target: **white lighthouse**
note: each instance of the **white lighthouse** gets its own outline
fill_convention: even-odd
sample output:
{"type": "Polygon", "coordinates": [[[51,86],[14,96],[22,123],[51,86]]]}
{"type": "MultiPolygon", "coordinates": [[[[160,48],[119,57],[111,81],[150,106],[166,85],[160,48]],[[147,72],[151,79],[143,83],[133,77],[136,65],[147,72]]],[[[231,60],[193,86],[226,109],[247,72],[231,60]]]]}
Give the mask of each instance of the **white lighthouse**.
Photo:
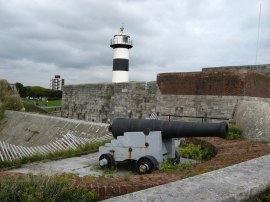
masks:
{"type": "Polygon", "coordinates": [[[133,47],[132,42],[129,35],[124,34],[124,30],[123,26],[122,26],[119,33],[115,35],[114,36],[112,40],[111,38],[111,43],[110,47],[114,49],[113,60],[113,62],[112,83],[127,82],[129,81],[128,72],[129,74],[129,49],[133,47]]]}

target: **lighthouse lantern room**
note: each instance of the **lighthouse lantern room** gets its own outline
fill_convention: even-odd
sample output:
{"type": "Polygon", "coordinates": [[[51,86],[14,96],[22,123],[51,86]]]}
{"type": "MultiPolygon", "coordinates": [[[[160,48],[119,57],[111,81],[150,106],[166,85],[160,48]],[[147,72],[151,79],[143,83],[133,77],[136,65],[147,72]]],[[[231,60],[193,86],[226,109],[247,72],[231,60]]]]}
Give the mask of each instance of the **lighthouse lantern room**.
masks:
{"type": "Polygon", "coordinates": [[[129,35],[124,34],[124,30],[123,26],[122,26],[119,33],[115,35],[114,36],[112,40],[111,38],[111,43],[110,47],[114,49],[113,60],[113,62],[112,83],[128,82],[129,80],[128,76],[129,70],[129,49],[133,47],[132,42],[129,35]]]}

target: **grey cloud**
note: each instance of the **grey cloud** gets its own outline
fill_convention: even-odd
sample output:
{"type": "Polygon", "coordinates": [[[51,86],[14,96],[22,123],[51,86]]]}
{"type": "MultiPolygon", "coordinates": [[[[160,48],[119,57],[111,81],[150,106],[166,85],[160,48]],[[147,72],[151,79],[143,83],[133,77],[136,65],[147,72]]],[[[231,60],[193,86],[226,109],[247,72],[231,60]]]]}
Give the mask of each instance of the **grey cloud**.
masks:
{"type": "Polygon", "coordinates": [[[266,0],[219,0],[215,1],[209,0],[172,0],[162,1],[146,0],[134,1],[124,0],[106,1],[82,0],[78,1],[70,0],[40,0],[36,1],[26,0],[22,1],[18,0],[6,1],[0,0],[0,76],[5,77],[12,82],[21,81],[25,82],[29,85],[45,85],[54,74],[60,74],[67,79],[67,83],[78,83],[109,82],[111,75],[113,50],[109,47],[109,40],[119,31],[119,27],[124,23],[126,33],[130,34],[134,42],[134,48],[130,50],[130,79],[135,80],[154,80],[158,72],[185,71],[197,71],[206,66],[215,66],[253,64],[255,59],[259,8],[261,2],[262,8],[258,63],[269,63],[270,45],[270,2],[266,0]]]}

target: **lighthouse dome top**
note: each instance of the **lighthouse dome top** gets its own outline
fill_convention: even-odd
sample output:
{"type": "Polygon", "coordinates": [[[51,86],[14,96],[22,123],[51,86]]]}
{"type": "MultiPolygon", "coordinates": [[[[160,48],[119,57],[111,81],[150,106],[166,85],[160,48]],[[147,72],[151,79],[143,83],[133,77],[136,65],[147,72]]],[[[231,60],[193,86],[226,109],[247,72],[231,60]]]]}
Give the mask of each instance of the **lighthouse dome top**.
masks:
{"type": "Polygon", "coordinates": [[[124,28],[123,26],[120,28],[120,32],[118,34],[114,35],[113,39],[111,39],[110,47],[113,48],[127,48],[129,49],[133,47],[132,40],[131,40],[129,35],[124,34],[124,28]]]}

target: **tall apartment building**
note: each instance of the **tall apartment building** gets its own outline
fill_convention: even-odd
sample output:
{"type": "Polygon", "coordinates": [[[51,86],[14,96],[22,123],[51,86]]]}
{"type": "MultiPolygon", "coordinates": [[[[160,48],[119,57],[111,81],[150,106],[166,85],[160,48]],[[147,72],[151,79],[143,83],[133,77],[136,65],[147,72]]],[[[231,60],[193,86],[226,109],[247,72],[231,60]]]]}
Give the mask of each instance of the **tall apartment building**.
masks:
{"type": "Polygon", "coordinates": [[[50,83],[51,89],[56,90],[62,90],[62,86],[63,86],[65,81],[64,80],[63,78],[62,80],[60,75],[55,75],[55,76],[54,78],[50,80],[50,83]]]}

